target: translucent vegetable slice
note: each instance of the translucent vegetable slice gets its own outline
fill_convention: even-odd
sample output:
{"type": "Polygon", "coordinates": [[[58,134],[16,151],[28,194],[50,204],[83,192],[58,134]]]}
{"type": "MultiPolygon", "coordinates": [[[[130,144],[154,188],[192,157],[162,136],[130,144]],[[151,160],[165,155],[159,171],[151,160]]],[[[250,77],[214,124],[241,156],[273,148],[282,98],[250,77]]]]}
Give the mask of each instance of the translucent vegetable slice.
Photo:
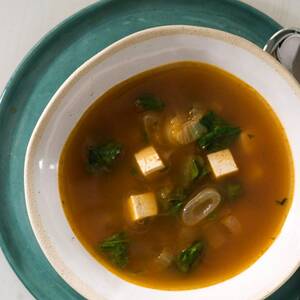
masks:
{"type": "Polygon", "coordinates": [[[217,208],[221,201],[221,197],[219,193],[215,189],[211,188],[206,188],[200,192],[186,204],[183,210],[182,215],[182,220],[185,225],[191,226],[195,225],[201,221],[205,218],[217,208]]]}

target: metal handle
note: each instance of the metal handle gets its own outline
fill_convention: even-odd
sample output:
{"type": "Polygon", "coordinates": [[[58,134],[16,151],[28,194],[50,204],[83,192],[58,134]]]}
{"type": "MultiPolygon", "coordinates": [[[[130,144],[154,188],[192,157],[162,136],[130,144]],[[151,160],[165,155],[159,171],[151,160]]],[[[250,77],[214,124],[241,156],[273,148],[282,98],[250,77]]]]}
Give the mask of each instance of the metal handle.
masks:
{"type": "Polygon", "coordinates": [[[286,28],[288,29],[283,29],[277,32],[269,39],[267,43],[264,47],[263,50],[267,52],[273,56],[291,72],[300,84],[300,29],[296,28],[286,28]]]}

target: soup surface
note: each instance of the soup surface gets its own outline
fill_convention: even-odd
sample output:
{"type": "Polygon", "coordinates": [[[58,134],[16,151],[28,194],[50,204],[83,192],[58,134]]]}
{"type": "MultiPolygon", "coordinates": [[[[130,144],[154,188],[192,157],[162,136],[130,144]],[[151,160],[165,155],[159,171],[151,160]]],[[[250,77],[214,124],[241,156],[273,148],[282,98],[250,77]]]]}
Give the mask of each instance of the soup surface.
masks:
{"type": "Polygon", "coordinates": [[[215,66],[193,62],[181,62],[154,69],[138,75],[116,86],[103,95],[88,109],[71,134],[62,152],[59,167],[59,184],[64,209],[73,231],[88,251],[107,268],[126,280],[148,287],[172,290],[198,288],[219,282],[238,274],[254,262],[267,250],[278,234],[290,207],[293,184],[293,171],[288,143],[278,120],[265,101],[256,91],[240,80],[215,66]]]}

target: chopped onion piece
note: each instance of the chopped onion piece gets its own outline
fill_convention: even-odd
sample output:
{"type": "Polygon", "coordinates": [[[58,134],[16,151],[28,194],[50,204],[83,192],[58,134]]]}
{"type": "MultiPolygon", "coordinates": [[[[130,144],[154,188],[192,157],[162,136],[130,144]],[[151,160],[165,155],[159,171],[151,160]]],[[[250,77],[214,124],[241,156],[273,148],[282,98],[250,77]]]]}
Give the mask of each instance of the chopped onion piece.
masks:
{"type": "Polygon", "coordinates": [[[145,115],[144,115],[143,119],[144,127],[146,132],[150,137],[153,133],[153,132],[158,130],[159,122],[159,118],[157,114],[153,113],[149,113],[145,115]]]}
{"type": "Polygon", "coordinates": [[[230,216],[225,217],[221,222],[231,233],[237,235],[241,233],[242,232],[242,228],[241,224],[238,219],[234,216],[232,215],[228,215],[230,216]]]}
{"type": "Polygon", "coordinates": [[[170,251],[166,248],[163,249],[163,250],[157,258],[157,259],[164,268],[168,267],[172,262],[173,258],[173,256],[170,251]]]}
{"type": "Polygon", "coordinates": [[[167,139],[172,143],[184,145],[193,142],[199,138],[206,132],[206,128],[199,122],[199,118],[194,118],[190,120],[186,121],[185,122],[181,116],[177,116],[173,118],[167,123],[166,132],[167,139]]]}
{"type": "Polygon", "coordinates": [[[160,114],[155,113],[151,112],[153,113],[147,113],[147,114],[143,116],[143,119],[144,129],[147,136],[151,141],[158,144],[163,145],[167,144],[165,140],[164,134],[162,134],[162,130],[161,129],[162,123],[161,116],[158,115],[160,114]]]}
{"type": "Polygon", "coordinates": [[[250,156],[251,154],[252,156],[254,152],[255,153],[257,145],[255,141],[257,140],[252,138],[255,136],[251,133],[254,132],[249,130],[244,129],[242,133],[241,131],[240,137],[238,142],[243,150],[243,153],[250,156]]]}
{"type": "Polygon", "coordinates": [[[206,217],[215,210],[221,201],[221,197],[219,193],[215,189],[211,188],[205,188],[187,203],[184,208],[182,214],[182,219],[184,224],[191,226],[195,225],[206,217]]]}
{"type": "Polygon", "coordinates": [[[203,109],[197,104],[194,104],[192,109],[189,111],[188,116],[189,114],[189,119],[193,120],[197,120],[198,121],[203,117],[204,113],[203,109]]]}
{"type": "Polygon", "coordinates": [[[174,256],[168,248],[164,248],[160,254],[155,259],[152,266],[152,269],[159,272],[163,270],[168,268],[171,265],[174,258],[174,256]]]}
{"type": "Polygon", "coordinates": [[[208,227],[205,232],[206,234],[206,241],[208,242],[209,246],[213,248],[213,249],[217,249],[221,247],[227,241],[225,232],[223,227],[223,231],[221,225],[218,226],[215,224],[208,227]]]}

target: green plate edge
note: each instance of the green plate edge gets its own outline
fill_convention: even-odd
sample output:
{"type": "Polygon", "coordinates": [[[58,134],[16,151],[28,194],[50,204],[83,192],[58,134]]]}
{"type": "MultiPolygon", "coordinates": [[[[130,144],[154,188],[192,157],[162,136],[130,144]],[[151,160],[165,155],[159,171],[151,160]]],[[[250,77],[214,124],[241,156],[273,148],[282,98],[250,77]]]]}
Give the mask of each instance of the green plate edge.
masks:
{"type": "MultiPolygon", "coordinates": [[[[262,47],[271,35],[282,27],[269,17],[249,6],[238,1],[227,0],[102,0],[85,8],[67,19],[56,27],[37,43],[20,64],[10,79],[0,98],[0,134],[1,138],[0,153],[0,245],[9,263],[22,282],[36,299],[54,300],[83,299],[80,295],[65,283],[48,262],[36,241],[27,216],[24,197],[23,178],[23,172],[25,153],[28,142],[33,129],[41,113],[54,93],[69,75],[86,60],[113,42],[131,33],[147,28],[160,25],[179,24],[196,25],[210,27],[230,32],[244,37],[262,47]]],[[[270,299],[299,299],[300,291],[299,270],[282,288],[270,297],[270,299]]]]}

